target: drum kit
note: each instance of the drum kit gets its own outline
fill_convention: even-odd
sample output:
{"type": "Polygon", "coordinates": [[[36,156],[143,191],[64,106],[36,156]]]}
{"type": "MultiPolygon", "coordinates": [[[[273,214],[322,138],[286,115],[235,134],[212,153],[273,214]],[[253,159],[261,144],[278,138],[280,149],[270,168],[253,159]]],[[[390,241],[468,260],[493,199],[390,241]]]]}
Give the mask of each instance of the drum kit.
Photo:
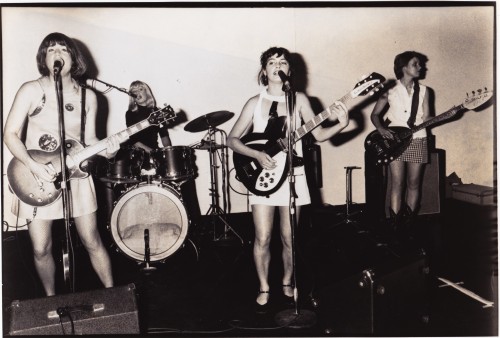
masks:
{"type": "MultiPolygon", "coordinates": [[[[214,224],[214,240],[228,239],[230,230],[243,243],[242,239],[223,218],[227,211],[228,184],[226,182],[227,171],[226,142],[226,133],[216,127],[233,118],[234,113],[226,111],[217,111],[199,117],[188,123],[183,130],[190,132],[208,131],[201,141],[191,146],[170,146],[154,150],[148,155],[142,148],[132,147],[123,147],[116,155],[114,161],[109,163],[105,176],[99,180],[121,187],[120,195],[114,204],[109,221],[109,227],[114,242],[119,250],[129,257],[145,264],[143,270],[154,270],[149,264],[153,262],[162,262],[182,247],[187,238],[190,220],[180,192],[181,185],[195,177],[194,150],[208,150],[210,154],[211,183],[210,192],[212,201],[208,212],[214,224]],[[222,169],[222,180],[224,208],[219,207],[218,180],[218,168],[222,169]],[[215,223],[216,219],[224,223],[224,234],[217,238],[215,234],[215,223]],[[215,142],[219,134],[220,143],[215,142]]],[[[196,246],[190,241],[197,253],[196,246]]]]}

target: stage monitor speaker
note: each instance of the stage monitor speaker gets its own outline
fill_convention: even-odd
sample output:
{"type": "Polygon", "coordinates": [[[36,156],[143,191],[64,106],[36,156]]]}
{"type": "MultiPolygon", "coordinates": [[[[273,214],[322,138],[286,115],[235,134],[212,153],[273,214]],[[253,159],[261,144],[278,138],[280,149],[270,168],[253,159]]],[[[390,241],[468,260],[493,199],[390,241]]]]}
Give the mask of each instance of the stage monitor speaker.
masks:
{"type": "MultiPolygon", "coordinates": [[[[431,151],[429,156],[430,160],[425,166],[423,176],[423,181],[421,195],[420,208],[418,212],[419,215],[440,213],[441,209],[441,203],[444,197],[445,181],[445,151],[440,149],[435,149],[431,151]]],[[[387,166],[375,166],[372,159],[365,153],[365,168],[366,198],[367,212],[378,218],[384,218],[389,217],[390,197],[390,190],[391,186],[390,179],[390,171],[387,166]]]]}
{"type": "Polygon", "coordinates": [[[134,283],[125,286],[78,293],[74,293],[22,301],[16,300],[12,302],[10,309],[10,335],[69,335],[73,334],[80,335],[123,334],[140,334],[139,321],[134,283]]]}

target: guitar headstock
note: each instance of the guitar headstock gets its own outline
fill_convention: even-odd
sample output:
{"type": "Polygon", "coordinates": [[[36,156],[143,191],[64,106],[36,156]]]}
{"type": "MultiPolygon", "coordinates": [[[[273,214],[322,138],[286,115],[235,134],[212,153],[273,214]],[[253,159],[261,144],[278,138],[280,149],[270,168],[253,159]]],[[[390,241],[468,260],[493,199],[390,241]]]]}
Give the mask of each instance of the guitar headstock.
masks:
{"type": "Polygon", "coordinates": [[[375,72],[363,77],[354,87],[350,94],[354,98],[358,96],[363,96],[368,94],[372,95],[383,87],[383,83],[386,79],[380,74],[375,72]]]}
{"type": "Polygon", "coordinates": [[[175,118],[176,114],[173,109],[170,105],[164,105],[166,106],[162,108],[152,112],[147,119],[150,124],[153,125],[158,125],[166,122],[175,118]]]}
{"type": "Polygon", "coordinates": [[[463,103],[464,108],[466,108],[470,110],[478,107],[482,105],[488,101],[492,96],[493,98],[493,93],[492,91],[488,91],[485,87],[483,91],[483,89],[479,89],[476,91],[472,91],[470,95],[467,92],[467,96],[463,103]]]}

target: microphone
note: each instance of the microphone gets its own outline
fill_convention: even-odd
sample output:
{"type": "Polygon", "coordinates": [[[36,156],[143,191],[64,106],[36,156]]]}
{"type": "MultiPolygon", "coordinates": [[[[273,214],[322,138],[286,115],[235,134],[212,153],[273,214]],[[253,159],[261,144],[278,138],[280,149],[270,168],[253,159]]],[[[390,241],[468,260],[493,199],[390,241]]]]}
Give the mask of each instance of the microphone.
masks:
{"type": "Polygon", "coordinates": [[[62,62],[60,60],[56,60],[54,63],[54,71],[55,73],[59,73],[63,66],[62,62]]]}
{"type": "Polygon", "coordinates": [[[279,69],[278,74],[283,83],[283,89],[284,91],[288,91],[291,89],[291,85],[289,79],[289,78],[281,69],[280,71],[279,69]]]}

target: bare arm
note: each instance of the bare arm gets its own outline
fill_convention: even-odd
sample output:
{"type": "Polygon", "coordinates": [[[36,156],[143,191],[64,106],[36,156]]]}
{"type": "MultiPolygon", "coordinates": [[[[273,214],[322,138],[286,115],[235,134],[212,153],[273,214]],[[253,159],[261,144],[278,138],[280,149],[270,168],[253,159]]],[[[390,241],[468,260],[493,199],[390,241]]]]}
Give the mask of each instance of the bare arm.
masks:
{"type": "Polygon", "coordinates": [[[429,90],[427,89],[424,96],[422,105],[423,113],[423,120],[424,122],[430,119],[431,118],[430,113],[429,93],[429,90]]]}
{"type": "MultiPolygon", "coordinates": [[[[329,139],[335,135],[341,132],[349,123],[349,119],[348,112],[345,106],[339,104],[333,106],[329,120],[334,121],[338,120],[340,122],[333,126],[325,128],[326,127],[319,126],[311,132],[314,136],[317,141],[322,142],[329,139]]],[[[301,114],[303,118],[306,122],[314,118],[315,115],[305,94],[301,93],[297,93],[297,104],[301,114]]]]}
{"type": "Polygon", "coordinates": [[[258,96],[255,96],[247,101],[239,117],[228,136],[228,145],[233,151],[249,157],[255,158],[264,169],[273,169],[276,165],[276,161],[272,159],[269,155],[264,152],[253,149],[245,145],[240,139],[249,129],[251,127],[253,118],[253,112],[258,101],[258,96]]]}
{"type": "Polygon", "coordinates": [[[386,138],[393,139],[393,133],[382,124],[381,117],[381,113],[387,104],[388,102],[388,93],[384,92],[380,97],[376,103],[370,117],[372,122],[376,128],[383,138],[386,138]]]}
{"type": "Polygon", "coordinates": [[[25,145],[20,138],[20,133],[26,122],[28,114],[32,109],[34,98],[41,96],[41,93],[37,86],[35,81],[25,83],[21,86],[16,95],[5,124],[4,133],[4,141],[6,145],[15,158],[22,162],[33,174],[42,179],[49,182],[55,180],[56,171],[52,167],[39,163],[32,159],[27,150],[25,145]]]}

